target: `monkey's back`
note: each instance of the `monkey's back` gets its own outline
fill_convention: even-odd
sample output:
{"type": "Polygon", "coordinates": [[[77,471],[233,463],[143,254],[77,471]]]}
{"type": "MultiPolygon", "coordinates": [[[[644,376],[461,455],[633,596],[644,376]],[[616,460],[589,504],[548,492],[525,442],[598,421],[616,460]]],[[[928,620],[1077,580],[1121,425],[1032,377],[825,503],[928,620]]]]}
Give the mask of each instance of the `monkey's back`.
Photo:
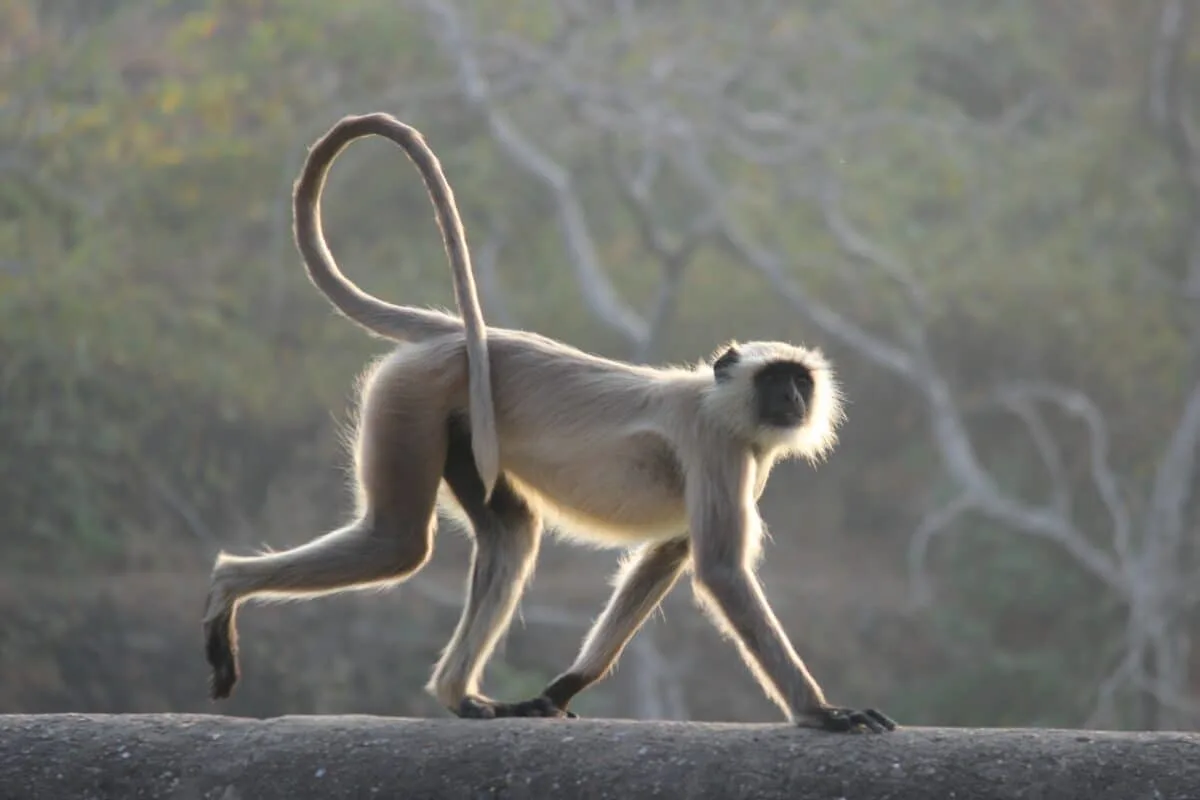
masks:
{"type": "Polygon", "coordinates": [[[584,527],[616,545],[628,545],[630,537],[671,537],[686,531],[682,469],[669,428],[661,423],[681,400],[675,381],[697,382],[696,376],[682,369],[659,370],[601,358],[534,334],[495,331],[490,342],[502,467],[524,489],[543,499],[547,512],[568,528],[584,527]]]}
{"type": "MultiPolygon", "coordinates": [[[[633,539],[671,538],[686,531],[682,468],[676,446],[677,430],[663,420],[695,416],[704,376],[681,369],[658,370],[596,357],[533,333],[490,329],[489,346],[501,469],[523,493],[568,533],[572,528],[589,538],[624,547],[633,539]]],[[[394,398],[424,396],[448,415],[456,415],[469,426],[466,349],[461,331],[419,342],[403,344],[375,366],[370,384],[394,398]]]]}

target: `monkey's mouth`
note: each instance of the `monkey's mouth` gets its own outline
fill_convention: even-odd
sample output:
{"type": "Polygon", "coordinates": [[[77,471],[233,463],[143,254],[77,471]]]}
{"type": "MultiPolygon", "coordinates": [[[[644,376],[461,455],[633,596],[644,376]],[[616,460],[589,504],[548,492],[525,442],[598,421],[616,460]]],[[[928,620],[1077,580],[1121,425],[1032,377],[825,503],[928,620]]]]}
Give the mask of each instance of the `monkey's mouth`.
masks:
{"type": "Polygon", "coordinates": [[[806,409],[802,407],[785,408],[775,409],[763,417],[762,421],[766,426],[776,428],[793,428],[801,426],[805,422],[806,409]]]}

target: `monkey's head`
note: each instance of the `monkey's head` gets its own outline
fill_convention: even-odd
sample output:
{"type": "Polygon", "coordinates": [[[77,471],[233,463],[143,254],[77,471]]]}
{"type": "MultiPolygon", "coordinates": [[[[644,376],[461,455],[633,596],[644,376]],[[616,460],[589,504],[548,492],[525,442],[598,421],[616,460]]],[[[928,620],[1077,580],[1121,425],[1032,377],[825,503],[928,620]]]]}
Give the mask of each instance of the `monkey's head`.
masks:
{"type": "Polygon", "coordinates": [[[705,402],[716,415],[718,422],[732,429],[756,448],[776,451],[783,455],[800,455],[814,461],[824,457],[836,443],[836,429],[844,417],[840,390],[831,365],[820,350],[778,342],[732,342],[719,348],[712,356],[714,383],[705,402]]]}

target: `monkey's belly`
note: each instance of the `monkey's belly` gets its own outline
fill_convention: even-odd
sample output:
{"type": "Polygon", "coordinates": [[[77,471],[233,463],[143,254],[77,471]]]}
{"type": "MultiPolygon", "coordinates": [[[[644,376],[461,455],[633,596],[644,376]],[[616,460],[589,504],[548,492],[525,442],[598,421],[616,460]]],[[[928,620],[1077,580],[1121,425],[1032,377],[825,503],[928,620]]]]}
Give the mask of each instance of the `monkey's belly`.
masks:
{"type": "Polygon", "coordinates": [[[504,469],[521,487],[538,495],[546,505],[548,514],[566,526],[569,535],[622,545],[641,540],[673,537],[685,532],[687,525],[681,472],[673,455],[662,440],[650,433],[619,438],[592,448],[585,458],[573,460],[549,457],[550,453],[504,451],[504,469]]]}

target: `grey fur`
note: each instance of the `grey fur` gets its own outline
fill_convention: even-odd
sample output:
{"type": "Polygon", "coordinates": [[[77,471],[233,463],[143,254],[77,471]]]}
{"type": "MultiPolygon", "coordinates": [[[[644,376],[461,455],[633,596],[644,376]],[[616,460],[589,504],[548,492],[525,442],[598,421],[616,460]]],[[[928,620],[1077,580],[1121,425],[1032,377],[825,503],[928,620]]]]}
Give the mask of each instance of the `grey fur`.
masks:
{"type": "Polygon", "coordinates": [[[603,358],[533,333],[491,327],[487,333],[497,464],[494,492],[467,450],[478,443],[474,352],[470,327],[451,315],[388,304],[365,295],[334,270],[314,209],[327,163],[341,146],[362,132],[410,130],[382,115],[345,119],[315,149],[296,190],[297,237],[315,283],[360,325],[405,342],[370,368],[361,384],[360,410],[353,446],[358,506],[354,523],[292,550],[251,556],[217,556],[205,618],[215,697],[227,696],[236,680],[235,610],[249,598],[290,598],[403,581],[423,565],[432,547],[436,503],[475,532],[476,546],[463,616],[427,687],[447,707],[463,716],[564,715],[571,696],[607,673],[624,647],[684,571],[691,568],[698,595],[718,626],[733,639],[765,692],[797,724],[833,730],[889,730],[895,725],[880,713],[830,707],[773,613],[753,572],[763,537],[757,502],[777,461],[797,456],[817,462],[833,448],[843,415],[840,391],[831,366],[819,350],[778,342],[746,342],[722,360],[719,382],[709,360],[690,366],[649,367],[603,358]],[[631,550],[607,607],[589,633],[573,666],[534,700],[500,703],[479,695],[479,677],[532,572],[545,521],[572,539],[631,550]],[[755,375],[778,361],[802,366],[812,378],[802,402],[803,419],[792,427],[765,424],[759,417],[755,375]]]}

